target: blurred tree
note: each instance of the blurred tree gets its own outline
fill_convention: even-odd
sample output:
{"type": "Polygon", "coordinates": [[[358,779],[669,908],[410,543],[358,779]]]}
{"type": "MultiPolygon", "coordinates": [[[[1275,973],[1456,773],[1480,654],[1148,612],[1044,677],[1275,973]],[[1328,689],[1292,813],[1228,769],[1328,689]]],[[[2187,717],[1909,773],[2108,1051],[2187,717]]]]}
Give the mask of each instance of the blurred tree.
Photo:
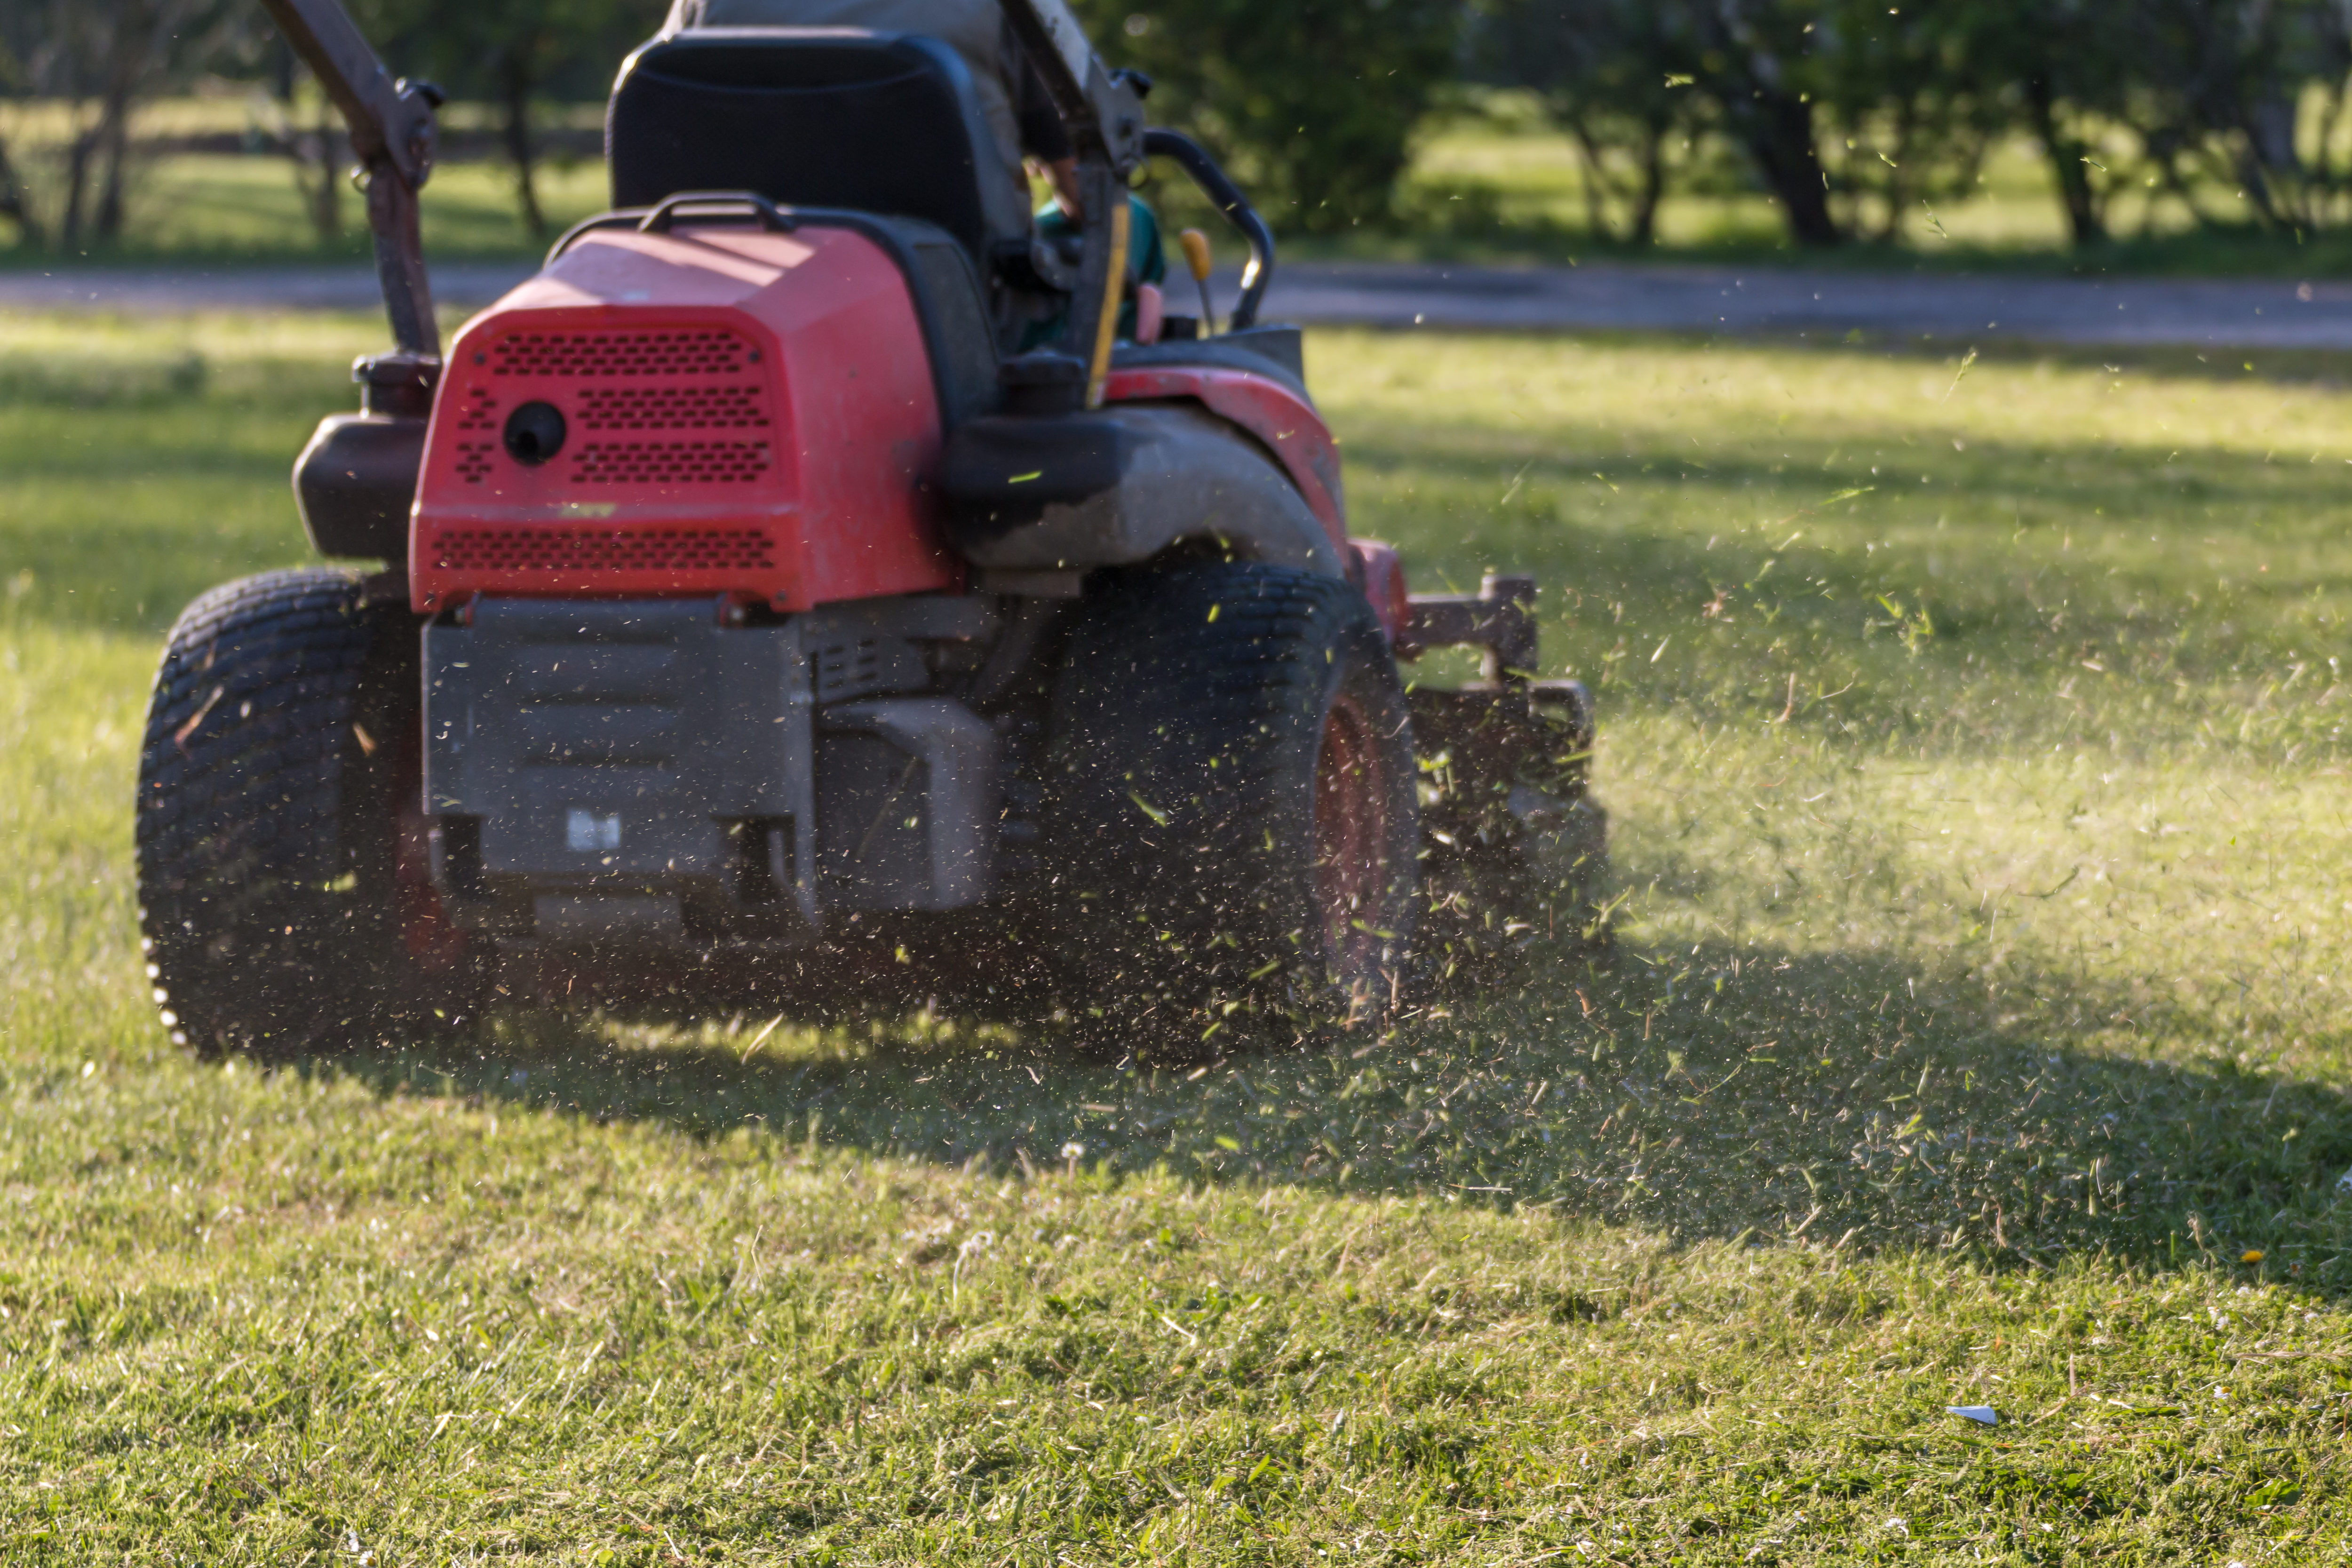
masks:
{"type": "Polygon", "coordinates": [[[280,43],[288,63],[272,97],[271,139],[288,159],[302,205],[321,246],[332,246],[342,234],[342,195],[352,157],[346,126],[322,89],[310,80],[309,72],[293,60],[291,49],[280,43]]]}
{"type": "Polygon", "coordinates": [[[2119,9],[2126,79],[2113,112],[2130,127],[2158,182],[2205,225],[2229,224],[2235,215],[2212,213],[2200,199],[2200,187],[2236,187],[2260,223],[2275,227],[2314,227],[2328,221],[2334,117],[2340,109],[2352,46],[2347,39],[2347,19],[2336,0],[2139,0],[2119,9]],[[2329,108],[2314,147],[2317,169],[2307,167],[2297,133],[2302,99],[2313,85],[2320,85],[2329,108]]]}
{"type": "Polygon", "coordinates": [[[1824,118],[1835,132],[1832,180],[1849,197],[1852,227],[1864,226],[1863,196],[1877,197],[1877,240],[1894,242],[1916,207],[1971,192],[1989,147],[2013,117],[1997,60],[1996,44],[2009,23],[1995,0],[1916,0],[1890,6],[1882,0],[1826,0],[1812,20],[1814,91],[1824,118]]]}
{"type": "MultiPolygon", "coordinates": [[[[101,6],[77,0],[9,0],[0,6],[0,43],[12,61],[11,90],[60,101],[66,110],[68,132],[55,199],[57,244],[66,250],[119,239],[124,222],[132,146],[131,123],[141,101],[209,48],[231,0],[112,0],[101,6]]],[[[22,232],[29,237],[44,231],[22,176],[13,166],[0,175],[0,190],[13,191],[22,232]]]]}
{"type": "MultiPolygon", "coordinates": [[[[5,217],[16,226],[20,244],[37,247],[43,243],[43,231],[32,206],[30,193],[10,153],[5,138],[0,138],[0,217],[5,217]]],[[[0,32],[0,96],[21,91],[25,76],[4,30],[0,32]]]]}
{"type": "MultiPolygon", "coordinates": [[[[2290,22],[2288,81],[2307,80],[2313,88],[2314,125],[2302,144],[2310,147],[2309,154],[2297,160],[2294,168],[2294,219],[2302,226],[2313,228],[2352,220],[2345,202],[2352,194],[2352,150],[2340,161],[2347,111],[2352,100],[2352,7],[2343,4],[2313,4],[2299,6],[2290,22]]],[[[2273,140],[2284,130],[2294,151],[2295,128],[2290,116],[2275,115],[2272,122],[2273,140]]]]}
{"type": "Polygon", "coordinates": [[[2081,247],[2107,239],[2106,213],[2111,198],[2130,178],[2100,143],[2104,128],[2119,122],[2133,73],[2127,46],[2137,0],[1971,0],[1971,11],[1980,16],[1986,73],[2008,93],[2047,164],[2074,244],[2081,247]]]}
{"type": "Polygon", "coordinates": [[[1493,0],[1476,18],[1473,67],[1485,80],[1535,90],[1551,119],[1570,134],[1580,151],[1590,230],[1596,236],[1645,247],[1654,241],[1658,207],[1666,190],[1666,150],[1696,131],[1701,100],[1691,89],[1696,65],[1688,27],[1654,0],[1493,0]],[[1612,200],[1627,213],[1622,236],[1607,214],[1612,200]]]}
{"type": "Polygon", "coordinates": [[[601,94],[626,51],[656,30],[668,10],[667,0],[362,0],[352,8],[396,71],[430,78],[455,97],[486,100],[498,106],[503,146],[513,172],[518,205],[525,225],[537,237],[549,230],[536,185],[541,150],[534,119],[535,106],[559,89],[601,94]]]}
{"type": "Polygon", "coordinates": [[[1313,234],[1389,221],[1413,129],[1439,87],[1454,74],[1463,17],[1461,0],[1079,0],[1078,8],[1108,61],[1147,71],[1157,84],[1150,107],[1156,121],[1187,126],[1217,152],[1271,216],[1313,234]]]}
{"type": "Polygon", "coordinates": [[[1806,247],[1834,247],[1847,237],[1831,206],[1829,183],[1817,138],[1816,104],[1822,83],[1814,36],[1824,7],[1809,0],[1662,0],[1661,9],[1687,40],[1695,87],[1714,103],[1726,132],[1743,149],[1782,209],[1793,238],[1806,247]]]}

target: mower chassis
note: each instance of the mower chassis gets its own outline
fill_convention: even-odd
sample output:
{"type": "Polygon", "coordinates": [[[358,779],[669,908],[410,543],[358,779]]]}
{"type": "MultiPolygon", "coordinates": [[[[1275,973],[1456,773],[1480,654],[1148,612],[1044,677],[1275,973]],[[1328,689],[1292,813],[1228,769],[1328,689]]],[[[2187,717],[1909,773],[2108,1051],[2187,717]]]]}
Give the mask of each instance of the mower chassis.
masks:
{"type": "MultiPolygon", "coordinates": [[[[286,689],[362,718],[310,763],[337,790],[305,837],[260,833],[242,867],[185,861],[141,868],[157,907],[197,913],[151,932],[159,996],[213,997],[182,1032],[200,1045],[282,1044],[296,1032],[300,974],[338,966],[368,931],[397,937],[364,959],[416,1016],[474,1009],[499,966],[573,983],[648,975],[658,988],[709,992],[850,937],[968,942],[983,905],[1006,910],[1155,1009],[1225,1011],[1316,990],[1324,961],[1272,925],[1238,945],[1228,916],[1188,928],[1202,909],[1288,906],[1320,925],[1352,1016],[1374,988],[1397,998],[1413,914],[1447,971],[1515,945],[1549,892],[1590,885],[1600,867],[1603,819],[1584,797],[1593,716],[1580,683],[1538,680],[1533,579],[1490,574],[1475,595],[1410,595],[1393,551],[1346,534],[1335,444],[1283,374],[1113,358],[1129,175],[1147,154],[1179,160],[1251,240],[1243,337],[1272,268],[1271,234],[1197,144],[1144,125],[1133,84],[1103,69],[1061,0],[1005,0],[1078,147],[1087,216],[1066,338],[1083,353],[1066,379],[1052,356],[1006,365],[1003,412],[946,416],[967,395],[939,354],[937,272],[916,262],[925,226],[704,192],[583,224],[549,258],[576,281],[528,286],[466,330],[446,387],[415,204],[434,157],[434,89],[391,79],[335,0],[263,0],[352,125],[397,353],[362,362],[362,412],[328,419],[297,467],[305,526],[325,554],[384,556],[406,534],[410,563],[356,586],[318,573],[205,600],[175,637],[166,668],[212,670],[222,642],[349,648],[341,675],[286,689]],[[793,518],[825,510],[811,491],[747,529],[739,507],[682,513],[656,533],[546,522],[614,516],[554,490],[567,392],[495,376],[617,353],[727,363],[733,422],[780,435],[697,442],[692,478],[803,485],[825,464],[863,475],[858,558],[792,553],[793,518]],[[713,244],[774,280],[822,252],[817,314],[743,295],[725,326],[707,289],[700,317],[594,318],[580,282],[635,264],[704,266],[713,244]],[[1290,721],[1205,695],[1255,668],[1339,687],[1305,745],[1186,784],[1168,737],[1227,726],[1232,763],[1290,721]],[[322,904],[284,922],[265,896],[248,931],[206,940],[200,911],[229,884],[323,889],[374,842],[397,850],[356,879],[391,917],[322,904]],[[278,981],[265,1020],[180,977],[239,946],[278,981]],[[1482,649],[1482,679],[1457,690],[1401,688],[1392,663],[1447,645],[1482,649]],[[547,452],[488,491],[498,428],[539,407],[555,416],[547,452]],[[1081,655],[1108,668],[1168,657],[1200,689],[1133,694],[1079,666],[1081,655]],[[851,393],[792,401],[844,349],[879,374],[851,393]],[[1314,804],[1314,820],[1232,795],[1252,768],[1314,804]],[[915,509],[924,449],[938,450],[943,536],[915,509]],[[398,805],[388,825],[352,820],[346,779],[398,805]],[[1186,531],[1195,495],[1219,518],[1221,565],[1186,531]],[[711,207],[748,213],[766,236],[710,238],[711,207]],[[1142,934],[1084,930],[1124,899],[1142,934]],[[1204,615],[1170,622],[1142,571],[1204,615]],[[404,720],[400,688],[421,658],[423,708],[404,720]],[[381,758],[367,726],[423,732],[381,758]],[[1093,837],[1106,870],[1045,831],[1093,837]],[[1293,953],[1236,976],[1242,952],[1293,953]],[[1381,843],[1417,819],[1422,850],[1381,843]],[[669,563],[616,577],[615,561],[669,563]],[[1555,886],[1531,875],[1549,847],[1555,886]]],[[[149,747],[163,773],[231,764],[249,742],[213,720],[183,680],[156,700],[181,761],[149,747]]],[[[656,446],[583,434],[567,460],[573,487],[640,472],[656,446]]]]}

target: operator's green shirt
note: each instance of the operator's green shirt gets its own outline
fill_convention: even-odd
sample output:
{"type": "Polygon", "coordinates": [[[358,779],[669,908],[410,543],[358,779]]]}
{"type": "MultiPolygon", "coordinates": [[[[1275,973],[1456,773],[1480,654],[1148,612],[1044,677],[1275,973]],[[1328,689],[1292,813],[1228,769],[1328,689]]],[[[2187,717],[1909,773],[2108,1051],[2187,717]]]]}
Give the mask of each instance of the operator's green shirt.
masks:
{"type": "MultiPolygon", "coordinates": [[[[1168,275],[1164,241],[1155,212],[1139,196],[1129,194],[1130,219],[1127,264],[1128,291],[1118,322],[1118,337],[1132,340],[1138,323],[1133,289],[1139,284],[1161,285],[1168,275]]],[[[1077,226],[1061,208],[1058,201],[1050,201],[1035,215],[1038,232],[1049,240],[1077,232],[1077,226]]],[[[1030,347],[1051,339],[1060,329],[1059,317],[1031,332],[1030,347]]]]}

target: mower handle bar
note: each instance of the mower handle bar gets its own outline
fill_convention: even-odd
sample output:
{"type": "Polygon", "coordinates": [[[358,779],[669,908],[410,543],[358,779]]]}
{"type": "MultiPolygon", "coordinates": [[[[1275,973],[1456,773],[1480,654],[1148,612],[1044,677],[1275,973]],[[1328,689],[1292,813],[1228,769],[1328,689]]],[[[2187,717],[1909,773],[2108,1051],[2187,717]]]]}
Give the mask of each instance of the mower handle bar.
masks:
{"type": "Polygon", "coordinates": [[[1243,275],[1241,299],[1229,316],[1229,332],[1254,328],[1275,267],[1275,240],[1269,226],[1243,193],[1204,148],[1186,134],[1164,128],[1150,128],[1143,133],[1143,149],[1147,156],[1164,156],[1180,164],[1221,213],[1242,234],[1252,252],[1243,275]]]}
{"type": "Polygon", "coordinates": [[[682,208],[748,210],[759,219],[762,227],[771,232],[793,233],[799,222],[764,195],[744,191],[702,191],[672,194],[646,212],[635,226],[642,233],[665,234],[670,232],[682,208]]]}
{"type": "Polygon", "coordinates": [[[768,232],[794,234],[806,216],[799,210],[781,206],[761,194],[742,190],[676,193],[655,206],[617,208],[583,220],[556,238],[541,264],[550,267],[584,236],[595,231],[618,228],[645,233],[668,234],[686,209],[740,213],[754,217],[768,232]]]}
{"type": "Polygon", "coordinates": [[[366,177],[368,210],[381,285],[396,343],[406,353],[438,358],[439,338],[421,244],[417,195],[430,175],[438,138],[433,116],[443,97],[431,84],[393,79],[339,0],[261,0],[274,24],[340,110],[366,177]]]}

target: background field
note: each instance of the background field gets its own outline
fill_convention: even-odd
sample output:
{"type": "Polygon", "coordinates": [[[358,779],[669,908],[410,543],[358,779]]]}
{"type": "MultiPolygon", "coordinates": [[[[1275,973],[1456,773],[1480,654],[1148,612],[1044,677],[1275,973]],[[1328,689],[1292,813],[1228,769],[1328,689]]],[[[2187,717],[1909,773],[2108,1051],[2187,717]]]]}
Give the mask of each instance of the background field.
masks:
{"type": "MultiPolygon", "coordinates": [[[[1485,91],[1426,118],[1416,132],[1393,226],[1285,241],[1285,255],[1322,258],[1431,258],[1559,263],[1584,258],[1760,264],[1797,261],[1779,210],[1722,148],[1700,150],[1704,176],[1679,181],[1661,210],[1656,246],[1627,248],[1589,231],[1585,169],[1570,138],[1547,125],[1527,95],[1485,91]]],[[[2157,190],[2119,194],[2110,214],[2112,244],[2070,251],[2044,158],[2022,139],[1997,145],[1969,198],[1924,205],[1898,226],[1899,244],[1861,243],[1802,255],[1805,265],[1862,268],[2321,277],[2352,273],[2352,243],[2332,230],[2289,238],[2251,228],[2242,193],[2200,183],[2197,198],[2221,226],[2200,228],[2180,198],[2157,190]]],[[[341,239],[322,244],[305,213],[291,162],[278,153],[180,150],[235,139],[257,113],[243,99],[164,99],[142,110],[137,127],[153,151],[134,160],[124,238],[70,258],[13,242],[0,248],[0,268],[155,262],[244,267],[367,258],[368,243],[358,194],[343,192],[341,239]]],[[[519,219],[510,168],[479,151],[495,121],[485,106],[457,103],[443,111],[443,128],[468,154],[441,164],[424,195],[427,252],[440,260],[534,258],[547,247],[519,219]]],[[[609,205],[599,145],[601,107],[548,106],[541,126],[553,151],[537,173],[539,197],[558,231],[609,205]]],[[[0,137],[36,168],[57,163],[66,125],[56,104],[0,100],[0,137]]],[[[1175,220],[1224,229],[1179,177],[1151,193],[1175,220]]],[[[2120,168],[2132,161],[2120,142],[2111,155],[2120,168]]]]}
{"type": "Polygon", "coordinates": [[[1532,982],[1316,1051],[1223,1060],[1196,1073],[1071,1065],[1025,1039],[928,1015],[843,1021],[543,1019],[266,1076],[173,1053],[143,995],[133,928],[128,812],[146,679],[176,607],[209,583],[303,555],[284,482],[291,453],[381,329],[368,320],[14,318],[0,321],[0,1557],[11,1562],[1684,1563],[2341,1561],[2352,1402],[2345,993],[2352,868],[2341,721],[2352,402],[2332,362],[1956,357],[1670,342],[1317,335],[1311,366],[1347,448],[1359,530],[1402,544],[1423,587],[1524,563],[1544,578],[1549,662],[1596,682],[1604,721],[1597,787],[1614,815],[1621,940],[1613,965],[1546,947],[1532,982]],[[1989,1430],[1940,1413],[1956,1402],[2000,1407],[1989,1430]]]}

